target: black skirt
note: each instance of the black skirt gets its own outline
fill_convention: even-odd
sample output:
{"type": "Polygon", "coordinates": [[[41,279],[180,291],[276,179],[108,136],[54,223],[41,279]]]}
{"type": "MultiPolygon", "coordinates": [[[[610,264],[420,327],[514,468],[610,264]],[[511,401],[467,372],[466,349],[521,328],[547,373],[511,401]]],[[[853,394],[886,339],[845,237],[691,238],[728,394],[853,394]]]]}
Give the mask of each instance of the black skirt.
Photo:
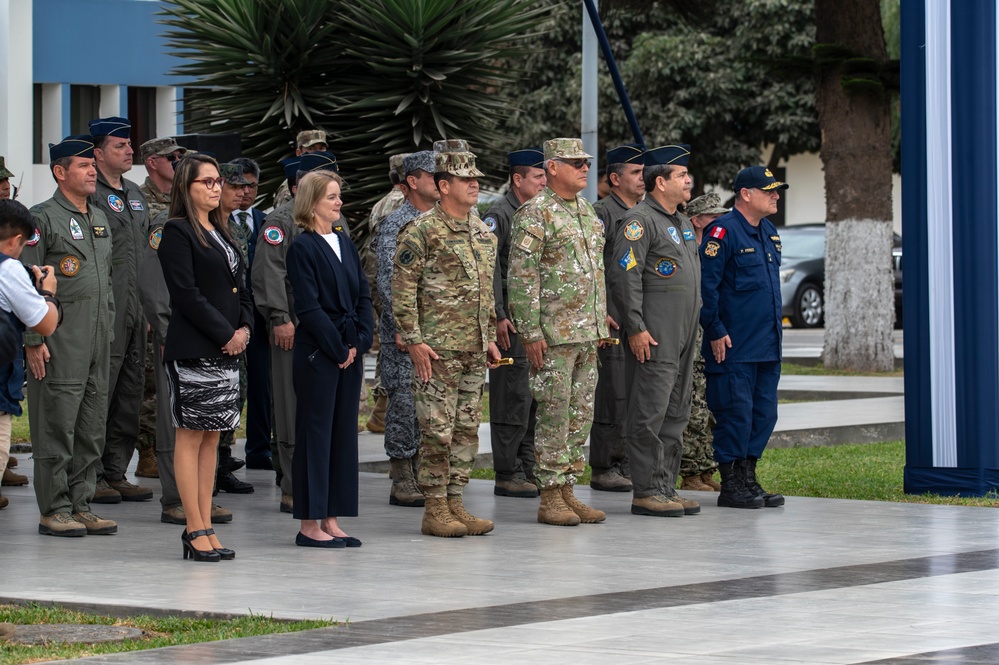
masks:
{"type": "Polygon", "coordinates": [[[170,402],[173,426],[196,431],[222,431],[236,429],[239,425],[239,383],[238,358],[225,356],[218,358],[188,359],[166,363],[167,374],[170,391],[170,402]]]}

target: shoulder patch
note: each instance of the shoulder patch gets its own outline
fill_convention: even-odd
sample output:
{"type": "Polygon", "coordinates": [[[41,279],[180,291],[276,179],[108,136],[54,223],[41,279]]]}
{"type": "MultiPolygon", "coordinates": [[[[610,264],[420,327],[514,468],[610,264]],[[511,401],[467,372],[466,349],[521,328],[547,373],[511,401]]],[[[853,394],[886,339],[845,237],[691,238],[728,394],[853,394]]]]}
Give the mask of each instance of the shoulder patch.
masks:
{"type": "Polygon", "coordinates": [[[704,255],[708,257],[716,257],[720,248],[720,244],[712,240],[707,243],[704,248],[704,255]]]}
{"type": "Polygon", "coordinates": [[[271,225],[264,229],[263,234],[264,239],[268,244],[276,246],[281,244],[285,237],[284,231],[278,226],[271,225]]]}
{"type": "Polygon", "coordinates": [[[626,272],[637,266],[637,261],[633,249],[629,248],[628,252],[620,259],[618,263],[626,272]]]}
{"type": "Polygon", "coordinates": [[[519,249],[528,253],[532,253],[539,250],[544,245],[544,230],[542,226],[537,225],[533,225],[524,229],[523,233],[516,244],[519,249]]]}
{"type": "Polygon", "coordinates": [[[154,250],[158,250],[162,237],[162,233],[163,227],[159,226],[152,231],[149,236],[148,242],[150,247],[154,250]]]}
{"type": "Polygon", "coordinates": [[[490,232],[495,232],[497,227],[497,222],[495,218],[496,217],[488,216],[482,220],[485,225],[489,228],[490,232]]]}
{"type": "Polygon", "coordinates": [[[396,263],[401,266],[405,267],[414,263],[417,257],[416,252],[408,246],[405,245],[399,249],[396,254],[396,263]]]}
{"type": "Polygon", "coordinates": [[[32,247],[38,244],[41,239],[41,232],[39,227],[35,227],[34,231],[31,237],[27,240],[27,245],[32,247]]]}
{"type": "Polygon", "coordinates": [[[624,234],[627,240],[632,241],[636,241],[644,235],[644,228],[638,220],[633,220],[627,224],[624,230],[624,234]]]}
{"type": "Polygon", "coordinates": [[[720,240],[724,239],[726,233],[726,229],[721,226],[715,226],[711,233],[710,237],[720,240]]]}

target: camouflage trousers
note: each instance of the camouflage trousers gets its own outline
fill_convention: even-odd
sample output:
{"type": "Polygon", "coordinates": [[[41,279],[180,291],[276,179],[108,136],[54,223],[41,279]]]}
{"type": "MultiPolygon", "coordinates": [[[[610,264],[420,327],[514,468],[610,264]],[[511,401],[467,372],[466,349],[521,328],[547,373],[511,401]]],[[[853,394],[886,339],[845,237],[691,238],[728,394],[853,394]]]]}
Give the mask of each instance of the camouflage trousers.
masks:
{"type": "MultiPolygon", "coordinates": [[[[238,356],[239,379],[239,395],[237,405],[238,411],[242,414],[247,395],[247,377],[245,353],[238,356]]],[[[235,443],[235,430],[225,430],[220,433],[219,447],[232,447],[235,443]]]]}
{"type": "Polygon", "coordinates": [[[575,484],[586,468],[582,449],[592,425],[594,392],[597,378],[597,362],[596,342],[550,346],[546,352],[540,370],[531,370],[531,390],[537,405],[535,432],[535,474],[539,488],[546,489],[575,484]]]}
{"type": "Polygon", "coordinates": [[[704,360],[696,359],[694,365],[692,380],[692,390],[690,418],[683,435],[683,451],[680,470],[680,476],[692,476],[717,469],[717,465],[713,457],[713,442],[712,429],[715,423],[715,419],[708,408],[706,400],[706,378],[704,372],[704,360]]]}
{"type": "Polygon", "coordinates": [[[381,386],[387,392],[388,402],[385,417],[384,447],[387,455],[395,459],[410,459],[416,455],[419,445],[419,433],[413,395],[413,367],[409,352],[400,351],[392,344],[383,346],[378,355],[382,365],[381,386]]]}
{"type": "Polygon", "coordinates": [[[143,395],[140,409],[139,432],[137,439],[137,445],[138,449],[154,448],[156,439],[156,416],[157,410],[155,373],[153,361],[153,336],[150,329],[147,333],[147,347],[146,351],[143,395]]]}
{"type": "Polygon", "coordinates": [[[413,376],[412,391],[420,433],[418,484],[427,498],[443,498],[447,496],[460,496],[468,481],[478,449],[478,430],[482,413],[481,401],[486,371],[484,353],[480,351],[466,352],[437,350],[440,359],[431,361],[432,373],[431,380],[425,383],[413,376]]]}

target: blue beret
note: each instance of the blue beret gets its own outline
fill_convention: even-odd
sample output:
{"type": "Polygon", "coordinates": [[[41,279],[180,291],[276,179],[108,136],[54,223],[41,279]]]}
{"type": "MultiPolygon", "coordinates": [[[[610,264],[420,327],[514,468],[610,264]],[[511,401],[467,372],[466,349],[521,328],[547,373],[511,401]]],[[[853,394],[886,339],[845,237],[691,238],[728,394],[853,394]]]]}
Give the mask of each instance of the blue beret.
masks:
{"type": "Polygon", "coordinates": [[[294,182],[297,176],[301,159],[302,158],[298,156],[283,159],[279,162],[283,169],[284,174],[287,180],[294,182]]]}
{"type": "Polygon", "coordinates": [[[753,166],[741,170],[734,180],[733,191],[737,194],[744,188],[753,189],[759,189],[765,191],[771,191],[775,189],[783,190],[789,188],[788,184],[776,180],[769,169],[763,166],[753,166]]]}
{"type": "Polygon", "coordinates": [[[510,167],[519,166],[525,166],[539,168],[543,168],[544,162],[544,153],[541,147],[536,146],[515,151],[508,153],[508,159],[510,167]]]}
{"type": "Polygon", "coordinates": [[[338,172],[338,167],[335,155],[330,152],[324,151],[318,151],[305,154],[301,156],[298,168],[298,172],[309,172],[319,170],[329,170],[334,172],[338,172]]]}
{"type": "Polygon", "coordinates": [[[58,144],[49,144],[50,162],[62,158],[67,157],[78,156],[88,158],[94,158],[94,144],[90,135],[72,135],[66,137],[58,144]]]}
{"type": "Polygon", "coordinates": [[[645,153],[645,165],[672,165],[687,166],[690,153],[690,146],[686,144],[680,144],[676,145],[669,145],[656,148],[649,150],[645,153]]]}
{"type": "Polygon", "coordinates": [[[406,176],[416,170],[421,170],[433,174],[435,171],[435,155],[434,151],[424,150],[407,155],[403,160],[403,171],[406,176]]]}
{"type": "Polygon", "coordinates": [[[131,123],[127,118],[114,117],[90,120],[89,125],[90,133],[92,137],[109,136],[119,138],[130,138],[131,123]]]}
{"type": "Polygon", "coordinates": [[[606,166],[617,164],[638,164],[643,165],[645,162],[645,151],[643,146],[639,144],[626,144],[608,150],[606,154],[606,166]]]}

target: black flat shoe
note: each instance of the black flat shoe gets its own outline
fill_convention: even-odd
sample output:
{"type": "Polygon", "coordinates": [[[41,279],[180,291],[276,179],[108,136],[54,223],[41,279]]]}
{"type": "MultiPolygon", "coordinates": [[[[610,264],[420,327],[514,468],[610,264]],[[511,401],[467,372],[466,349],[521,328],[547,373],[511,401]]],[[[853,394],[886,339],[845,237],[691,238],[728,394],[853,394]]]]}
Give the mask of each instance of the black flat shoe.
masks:
{"type": "MultiPolygon", "coordinates": [[[[214,548],[215,552],[217,552],[222,560],[233,560],[235,557],[235,551],[231,549],[219,547],[220,548],[214,548]]],[[[206,530],[206,536],[215,535],[214,528],[210,528],[206,530]]]]}
{"type": "Polygon", "coordinates": [[[343,548],[347,546],[346,541],[341,538],[334,538],[328,541],[322,540],[315,540],[299,532],[296,536],[295,542],[297,546],[323,548],[343,548]]]}
{"type": "Polygon", "coordinates": [[[206,562],[217,562],[221,560],[220,554],[213,549],[209,550],[199,550],[193,546],[192,541],[197,538],[203,536],[207,537],[208,533],[206,530],[201,530],[188,534],[186,528],[182,533],[183,555],[183,559],[186,560],[190,557],[193,561],[206,562]]]}
{"type": "Polygon", "coordinates": [[[356,548],[362,546],[362,542],[358,539],[350,536],[340,538],[345,541],[346,547],[351,548],[356,548]]]}

